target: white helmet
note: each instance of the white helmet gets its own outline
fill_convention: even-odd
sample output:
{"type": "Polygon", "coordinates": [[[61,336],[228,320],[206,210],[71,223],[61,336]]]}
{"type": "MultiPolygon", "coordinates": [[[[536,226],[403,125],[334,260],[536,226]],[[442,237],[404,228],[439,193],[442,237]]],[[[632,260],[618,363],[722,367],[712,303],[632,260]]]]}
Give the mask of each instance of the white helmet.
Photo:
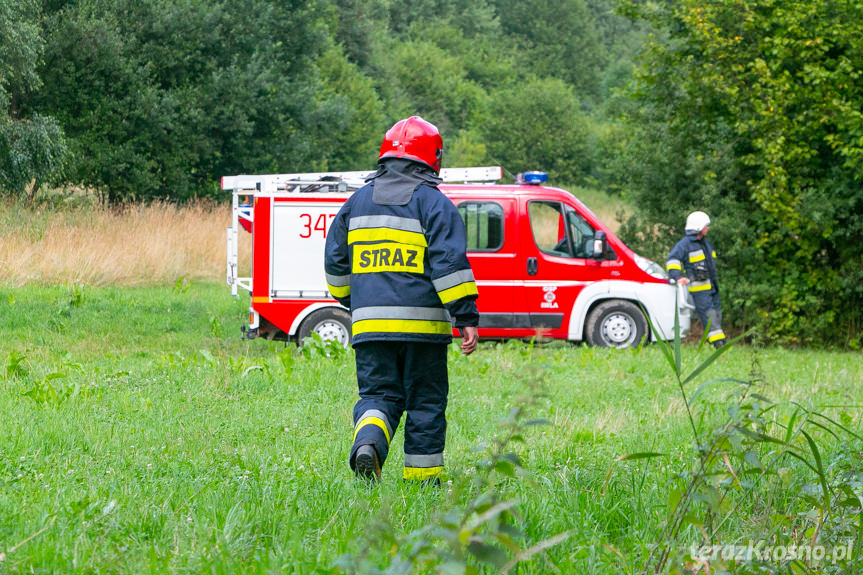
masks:
{"type": "Polygon", "coordinates": [[[708,215],[701,211],[695,211],[688,215],[686,222],[685,229],[686,232],[693,232],[697,233],[701,231],[710,224],[710,219],[708,215]]]}

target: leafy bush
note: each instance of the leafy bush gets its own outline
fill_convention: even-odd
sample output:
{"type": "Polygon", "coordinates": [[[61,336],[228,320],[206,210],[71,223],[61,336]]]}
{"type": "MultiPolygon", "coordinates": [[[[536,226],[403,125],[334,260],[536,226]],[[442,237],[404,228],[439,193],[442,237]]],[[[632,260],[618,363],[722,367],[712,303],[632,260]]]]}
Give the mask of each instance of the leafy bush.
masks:
{"type": "Polygon", "coordinates": [[[0,119],[0,191],[9,190],[19,193],[26,191],[32,199],[40,184],[50,180],[58,174],[62,167],[66,151],[66,145],[62,131],[56,121],[52,118],[37,114],[29,119],[13,121],[0,119]]]}
{"type": "Polygon", "coordinates": [[[44,42],[38,22],[39,16],[38,3],[31,0],[13,0],[0,4],[0,194],[7,192],[22,193],[26,188],[31,198],[40,184],[56,175],[61,168],[66,150],[62,131],[56,121],[50,117],[26,110],[25,103],[29,94],[40,87],[40,79],[36,70],[43,51],[44,42]]]}
{"type": "Polygon", "coordinates": [[[863,257],[857,247],[863,239],[863,190],[860,177],[863,149],[859,136],[863,120],[860,111],[863,100],[857,76],[863,63],[863,7],[856,3],[742,3],[731,0],[712,0],[638,5],[631,3],[631,13],[662,31],[648,47],[645,64],[632,91],[641,105],[630,117],[637,130],[628,151],[629,187],[641,212],[626,238],[664,260],[664,251],[678,239],[687,212],[697,209],[707,211],[715,224],[711,231],[720,259],[720,281],[737,325],[757,325],[762,338],[788,343],[854,343],[863,323],[863,257]]]}
{"type": "Polygon", "coordinates": [[[588,133],[587,124],[579,105],[578,99],[571,87],[558,79],[533,79],[525,83],[514,85],[498,93],[491,103],[489,117],[482,127],[490,157],[505,166],[513,173],[529,170],[541,170],[549,172],[550,176],[566,182],[579,182],[586,175],[589,164],[590,153],[587,143],[588,133]]]}

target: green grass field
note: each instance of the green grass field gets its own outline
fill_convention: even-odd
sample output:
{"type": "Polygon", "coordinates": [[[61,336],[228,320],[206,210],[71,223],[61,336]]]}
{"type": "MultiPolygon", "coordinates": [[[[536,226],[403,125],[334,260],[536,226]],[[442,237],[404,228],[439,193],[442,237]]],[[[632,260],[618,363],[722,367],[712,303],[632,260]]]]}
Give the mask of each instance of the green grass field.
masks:
{"type": "MultiPolygon", "coordinates": [[[[441,573],[499,572],[466,552],[464,561],[395,564],[426,536],[415,532],[424,526],[448,525],[441,515],[464,510],[486,489],[497,498],[517,501],[510,523],[526,535],[515,540],[522,550],[565,532],[567,538],[528,555],[511,573],[641,573],[652,548],[667,541],[663,532],[672,507],[697,461],[691,425],[671,368],[658,344],[639,350],[605,350],[567,344],[485,343],[469,358],[451,350],[446,483],[438,490],[401,483],[401,433],[397,434],[382,484],[372,488],[353,479],[346,463],[356,391],[352,354],[326,355],[322,346],[309,346],[304,353],[289,345],[239,339],[248,298],[232,298],[224,286],[181,283],[175,286],[143,288],[0,287],[0,573],[339,573],[343,570],[441,573]],[[510,444],[520,457],[525,472],[510,475],[504,466],[483,485],[470,481],[479,474],[477,446],[502,435],[501,422],[514,406],[526,406],[528,417],[548,419],[548,425],[525,427],[523,441],[510,444]],[[661,457],[617,461],[621,455],[660,451],[661,457]]],[[[795,426],[791,401],[818,410],[850,433],[828,424],[809,427],[819,459],[799,436],[804,462],[787,456],[752,488],[743,473],[711,476],[717,490],[729,493],[709,523],[701,522],[711,492],[695,503],[673,546],[682,552],[709,532],[725,543],[773,533],[780,537],[828,537],[860,529],[859,508],[828,522],[818,514],[821,488],[840,495],[839,479],[859,496],[863,493],[859,439],[863,395],[861,354],[733,347],[688,385],[688,391],[715,377],[758,380],[757,392],[781,403],[763,414],[765,433],[782,434],[782,425],[795,426]]],[[[700,430],[724,421],[735,382],[709,382],[693,407],[700,430]]],[[[692,369],[711,354],[711,349],[685,346],[682,363],[692,369]]],[[[752,449],[766,463],[778,448],[766,442],[752,449]]],[[[426,553],[448,548],[438,537],[426,553]]]]}

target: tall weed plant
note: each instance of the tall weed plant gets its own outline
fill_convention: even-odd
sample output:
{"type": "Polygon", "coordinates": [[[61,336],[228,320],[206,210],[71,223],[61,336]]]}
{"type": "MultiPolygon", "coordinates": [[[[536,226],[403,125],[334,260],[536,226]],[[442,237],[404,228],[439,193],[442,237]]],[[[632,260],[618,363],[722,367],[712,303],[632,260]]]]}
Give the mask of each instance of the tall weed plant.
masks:
{"type": "MultiPolygon", "coordinates": [[[[817,397],[810,397],[808,405],[797,401],[775,401],[763,395],[766,385],[756,360],[746,377],[710,379],[694,387],[700,376],[745,334],[712,353],[692,368],[685,367],[677,316],[673,342],[658,342],[685,406],[692,438],[691,465],[679,469],[668,493],[668,512],[656,544],[647,546],[643,573],[704,574],[859,573],[863,568],[863,555],[854,553],[855,542],[863,542],[863,437],[844,424],[816,407],[817,397]],[[720,401],[712,402],[708,396],[721,388],[727,388],[720,401]],[[731,524],[747,536],[728,536],[731,524]],[[833,457],[825,458],[828,446],[839,445],[833,457]],[[725,412],[717,423],[715,409],[725,412]]],[[[617,460],[663,457],[660,453],[633,453],[617,460]]]]}

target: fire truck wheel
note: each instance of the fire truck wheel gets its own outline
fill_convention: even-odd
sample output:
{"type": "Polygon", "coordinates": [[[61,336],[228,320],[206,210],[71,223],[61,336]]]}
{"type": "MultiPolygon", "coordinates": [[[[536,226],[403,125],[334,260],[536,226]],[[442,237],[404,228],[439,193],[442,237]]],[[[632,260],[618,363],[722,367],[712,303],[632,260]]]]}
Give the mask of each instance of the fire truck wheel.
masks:
{"type": "Polygon", "coordinates": [[[313,333],[317,333],[324,341],[336,340],[345,347],[349,346],[352,338],[350,313],[345,310],[337,308],[323,308],[313,312],[301,323],[297,333],[298,342],[301,346],[304,339],[313,333]]]}
{"type": "Polygon", "coordinates": [[[588,316],[585,328],[585,336],[588,343],[593,346],[622,348],[638,346],[648,335],[648,327],[646,319],[639,307],[629,301],[619,300],[610,300],[595,307],[588,316]]]}

